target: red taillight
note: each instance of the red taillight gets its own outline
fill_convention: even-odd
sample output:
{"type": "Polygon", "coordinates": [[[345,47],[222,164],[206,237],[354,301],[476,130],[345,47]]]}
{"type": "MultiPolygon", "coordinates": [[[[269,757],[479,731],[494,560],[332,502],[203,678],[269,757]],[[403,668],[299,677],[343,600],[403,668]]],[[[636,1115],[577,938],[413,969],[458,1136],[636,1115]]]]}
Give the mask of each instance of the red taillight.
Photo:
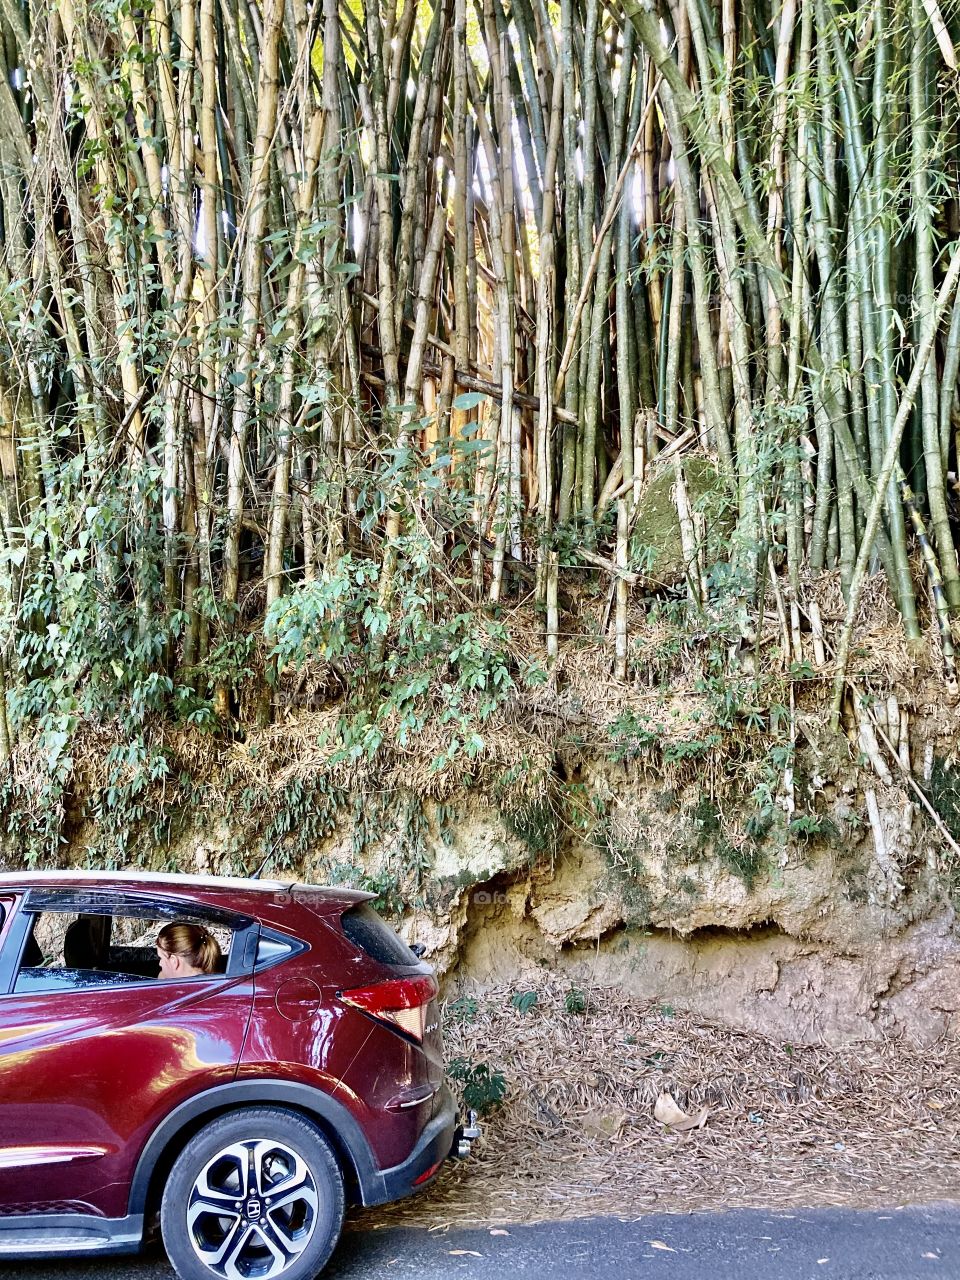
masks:
{"type": "Polygon", "coordinates": [[[438,987],[433,975],[420,975],[413,977],[393,979],[370,986],[340,992],[340,1000],[398,1028],[419,1041],[423,1040],[428,1005],[437,995],[438,987]]]}

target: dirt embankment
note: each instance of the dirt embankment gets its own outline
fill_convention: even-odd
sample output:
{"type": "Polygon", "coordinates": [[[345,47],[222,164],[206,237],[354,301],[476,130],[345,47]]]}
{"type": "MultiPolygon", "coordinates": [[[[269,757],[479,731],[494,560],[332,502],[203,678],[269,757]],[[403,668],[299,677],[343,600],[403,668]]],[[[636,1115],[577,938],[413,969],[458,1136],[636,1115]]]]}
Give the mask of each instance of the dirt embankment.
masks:
{"type": "MultiPolygon", "coordinates": [[[[506,796],[481,785],[435,798],[365,788],[362,806],[350,803],[335,811],[327,830],[289,872],[317,882],[344,880],[382,891],[386,911],[406,903],[398,923],[406,936],[422,943],[450,992],[468,983],[483,988],[537,981],[548,971],[573,984],[667,1004],[734,1029],[747,1029],[795,1044],[852,1044],[901,1037],[922,1045],[960,1032],[960,942],[952,903],[960,862],[947,834],[933,823],[917,796],[926,766],[948,758],[957,734],[952,713],[914,719],[911,735],[917,785],[903,776],[881,778],[857,741],[819,739],[810,724],[796,754],[791,798],[774,788],[775,821],[756,835],[753,762],[736,761],[735,773],[719,748],[706,759],[666,766],[639,755],[619,761],[579,746],[557,751],[550,780],[528,796],[522,774],[506,796]],[[358,840],[357,813],[364,815],[363,840],[358,840]]],[[[225,821],[182,840],[174,859],[179,868],[236,873],[238,833],[225,821]]],[[[680,744],[690,731],[689,710],[674,732],[680,744]]]]}
{"type": "MultiPolygon", "coordinates": [[[[638,776],[615,778],[612,818],[603,831],[567,831],[554,854],[535,857],[493,804],[469,795],[444,828],[430,821],[421,830],[426,865],[419,906],[402,921],[405,935],[424,943],[449,992],[537,982],[548,972],[575,985],[663,1003],[734,1029],[746,1029],[791,1043],[843,1045],[902,1037],[921,1046],[960,1033],[960,942],[945,869],[950,853],[937,830],[917,812],[902,785],[881,786],[863,767],[848,768],[822,787],[821,810],[828,838],[765,840],[760,865],[749,882],[719,840],[734,839],[743,815],[727,799],[708,808],[699,777],[678,788],[638,776]],[[875,829],[866,817],[863,789],[869,789],[885,838],[883,863],[878,862],[875,829]],[[723,805],[724,834],[700,832],[704,812],[712,816],[723,805]],[[853,821],[858,805],[864,808],[864,821],[853,821]]],[[[391,865],[391,837],[386,835],[368,864],[381,880],[391,865]]],[[[593,793],[611,795],[611,769],[606,765],[584,783],[593,793]]],[[[341,861],[347,857],[346,834],[324,854],[341,861]]]]}

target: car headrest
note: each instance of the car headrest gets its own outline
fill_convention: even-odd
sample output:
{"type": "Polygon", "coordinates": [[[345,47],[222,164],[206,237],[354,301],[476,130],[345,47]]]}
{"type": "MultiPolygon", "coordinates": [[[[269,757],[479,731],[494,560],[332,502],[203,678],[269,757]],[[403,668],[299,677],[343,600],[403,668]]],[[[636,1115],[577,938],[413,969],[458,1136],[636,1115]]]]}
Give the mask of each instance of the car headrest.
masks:
{"type": "Polygon", "coordinates": [[[80,917],[68,926],[64,938],[63,950],[65,966],[69,968],[91,969],[97,967],[102,960],[101,948],[91,921],[84,917],[80,917]]]}

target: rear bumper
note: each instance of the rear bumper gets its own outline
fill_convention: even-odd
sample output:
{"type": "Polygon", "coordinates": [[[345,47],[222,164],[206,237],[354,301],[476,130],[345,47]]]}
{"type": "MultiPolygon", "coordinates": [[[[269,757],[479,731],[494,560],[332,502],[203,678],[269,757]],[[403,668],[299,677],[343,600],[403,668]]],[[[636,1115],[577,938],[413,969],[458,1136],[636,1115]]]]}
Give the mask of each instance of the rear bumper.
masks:
{"type": "Polygon", "coordinates": [[[368,1206],[380,1204],[403,1198],[429,1184],[433,1177],[426,1178],[418,1186],[416,1181],[432,1170],[439,1173],[439,1167],[451,1154],[459,1124],[459,1117],[455,1101],[448,1087],[443,1085],[438,1096],[439,1109],[424,1128],[410,1156],[401,1163],[364,1180],[361,1190],[364,1205],[368,1206]]]}

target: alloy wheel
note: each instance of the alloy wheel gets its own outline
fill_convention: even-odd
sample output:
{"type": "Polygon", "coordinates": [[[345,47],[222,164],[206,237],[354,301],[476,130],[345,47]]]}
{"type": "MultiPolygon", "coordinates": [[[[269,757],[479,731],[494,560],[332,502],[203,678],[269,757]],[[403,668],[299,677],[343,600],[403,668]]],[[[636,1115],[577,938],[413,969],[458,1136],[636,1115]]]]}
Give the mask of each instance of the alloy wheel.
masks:
{"type": "Polygon", "coordinates": [[[206,1162],[194,1182],[187,1201],[186,1216],[189,1239],[197,1258],[214,1274],[229,1280],[273,1280],[283,1274],[310,1243],[318,1220],[319,1194],[316,1180],[303,1158],[285,1143],[276,1140],[255,1139],[229,1143],[206,1162]]]}

